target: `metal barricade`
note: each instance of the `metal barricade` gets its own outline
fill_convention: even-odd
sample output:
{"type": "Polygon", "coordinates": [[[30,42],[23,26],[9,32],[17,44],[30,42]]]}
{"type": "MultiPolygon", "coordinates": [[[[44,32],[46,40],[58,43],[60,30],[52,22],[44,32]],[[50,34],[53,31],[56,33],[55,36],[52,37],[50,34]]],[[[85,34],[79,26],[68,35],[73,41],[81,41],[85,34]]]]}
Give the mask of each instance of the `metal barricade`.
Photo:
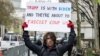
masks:
{"type": "Polygon", "coordinates": [[[18,46],[7,49],[2,50],[3,54],[3,56],[27,56],[27,50],[28,50],[26,46],[24,45],[20,45],[22,46],[18,46]]]}

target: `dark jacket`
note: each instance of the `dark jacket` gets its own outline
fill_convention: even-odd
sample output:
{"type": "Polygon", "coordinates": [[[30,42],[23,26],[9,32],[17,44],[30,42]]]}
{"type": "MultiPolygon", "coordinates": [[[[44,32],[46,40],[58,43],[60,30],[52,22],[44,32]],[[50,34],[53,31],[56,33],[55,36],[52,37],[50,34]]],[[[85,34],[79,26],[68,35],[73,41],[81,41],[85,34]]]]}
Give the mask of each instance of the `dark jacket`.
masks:
{"type": "Polygon", "coordinates": [[[53,49],[49,50],[47,47],[43,46],[40,45],[40,46],[36,44],[34,44],[30,41],[28,33],[28,31],[24,31],[23,36],[25,43],[25,45],[39,56],[63,56],[63,55],[73,44],[74,43],[74,39],[76,36],[74,29],[71,29],[71,31],[69,35],[69,39],[67,43],[65,44],[60,44],[56,45],[53,49]],[[45,50],[42,50],[43,49],[45,50]]]}

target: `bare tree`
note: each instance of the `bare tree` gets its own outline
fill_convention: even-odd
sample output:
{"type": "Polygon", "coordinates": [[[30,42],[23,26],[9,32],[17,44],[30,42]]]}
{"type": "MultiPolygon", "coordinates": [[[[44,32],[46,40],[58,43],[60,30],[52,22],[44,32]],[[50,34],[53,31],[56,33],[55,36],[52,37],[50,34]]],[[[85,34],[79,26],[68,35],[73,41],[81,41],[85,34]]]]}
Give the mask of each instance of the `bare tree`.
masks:
{"type": "MultiPolygon", "coordinates": [[[[91,24],[92,27],[94,27],[94,23],[93,19],[94,15],[93,11],[94,9],[93,1],[91,0],[81,0],[81,2],[78,2],[79,11],[80,13],[79,12],[80,16],[82,13],[82,17],[90,24],[91,24]]],[[[75,6],[75,1],[77,0],[70,0],[72,3],[72,7],[75,12],[77,9],[76,4],[75,6]]]]}

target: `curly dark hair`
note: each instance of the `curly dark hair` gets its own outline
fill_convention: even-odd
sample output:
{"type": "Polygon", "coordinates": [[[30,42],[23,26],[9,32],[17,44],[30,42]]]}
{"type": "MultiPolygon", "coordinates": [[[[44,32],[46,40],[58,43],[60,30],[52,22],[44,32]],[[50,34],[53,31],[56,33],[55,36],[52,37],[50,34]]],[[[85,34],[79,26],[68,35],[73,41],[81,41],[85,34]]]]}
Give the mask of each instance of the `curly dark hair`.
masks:
{"type": "Polygon", "coordinates": [[[43,45],[47,46],[46,45],[46,41],[48,38],[46,37],[50,36],[50,37],[54,42],[54,46],[56,43],[56,37],[54,33],[52,32],[48,32],[44,35],[43,40],[43,45]]]}

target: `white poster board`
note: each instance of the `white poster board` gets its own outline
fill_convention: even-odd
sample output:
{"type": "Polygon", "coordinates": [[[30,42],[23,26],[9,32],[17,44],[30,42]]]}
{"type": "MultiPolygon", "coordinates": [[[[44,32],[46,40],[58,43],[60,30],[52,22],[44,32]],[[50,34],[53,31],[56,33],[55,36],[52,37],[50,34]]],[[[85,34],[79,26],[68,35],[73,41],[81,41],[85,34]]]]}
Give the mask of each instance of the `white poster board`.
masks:
{"type": "Polygon", "coordinates": [[[58,32],[69,32],[70,30],[67,26],[68,19],[69,21],[71,18],[71,3],[49,3],[35,2],[29,2],[28,1],[26,10],[25,15],[25,21],[28,25],[27,29],[26,27],[25,30],[32,31],[43,31],[58,32]]]}

